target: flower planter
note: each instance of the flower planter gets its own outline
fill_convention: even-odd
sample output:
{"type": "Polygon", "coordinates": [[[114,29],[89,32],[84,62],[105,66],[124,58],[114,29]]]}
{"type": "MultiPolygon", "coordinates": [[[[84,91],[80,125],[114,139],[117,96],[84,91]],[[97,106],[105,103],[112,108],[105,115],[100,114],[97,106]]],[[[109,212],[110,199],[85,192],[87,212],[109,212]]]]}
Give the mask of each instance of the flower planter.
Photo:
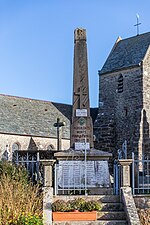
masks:
{"type": "Polygon", "coordinates": [[[53,221],[90,221],[94,220],[93,221],[97,220],[97,213],[96,211],[88,212],[82,212],[76,211],[78,212],[74,211],[76,212],[54,212],[52,213],[53,219],[53,221]]]}

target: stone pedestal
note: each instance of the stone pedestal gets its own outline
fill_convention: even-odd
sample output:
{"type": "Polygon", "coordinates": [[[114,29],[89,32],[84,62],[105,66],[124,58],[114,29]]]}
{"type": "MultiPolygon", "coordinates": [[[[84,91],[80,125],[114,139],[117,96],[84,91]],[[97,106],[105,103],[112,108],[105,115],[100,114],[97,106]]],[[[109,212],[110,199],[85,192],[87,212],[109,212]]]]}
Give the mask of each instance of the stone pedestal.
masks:
{"type": "Polygon", "coordinates": [[[132,163],[132,159],[121,159],[120,158],[119,163],[121,167],[121,187],[129,187],[131,186],[130,177],[130,166],[132,163]]]}
{"type": "Polygon", "coordinates": [[[55,162],[55,160],[44,160],[40,161],[44,167],[44,179],[43,196],[43,221],[44,225],[52,225],[52,210],[51,206],[53,199],[53,195],[52,178],[52,168],[55,162]]]}
{"type": "Polygon", "coordinates": [[[54,154],[57,159],[59,163],[59,169],[57,170],[58,184],[60,191],[64,189],[69,190],[73,190],[74,188],[78,190],[83,189],[88,190],[91,194],[91,192],[95,194],[98,193],[100,188],[107,188],[111,187],[109,170],[108,165],[108,161],[109,159],[112,155],[109,153],[104,152],[96,149],[91,149],[86,151],[86,155],[84,150],[80,151],[76,151],[76,150],[70,148],[70,149],[64,151],[58,152],[54,154]]]}

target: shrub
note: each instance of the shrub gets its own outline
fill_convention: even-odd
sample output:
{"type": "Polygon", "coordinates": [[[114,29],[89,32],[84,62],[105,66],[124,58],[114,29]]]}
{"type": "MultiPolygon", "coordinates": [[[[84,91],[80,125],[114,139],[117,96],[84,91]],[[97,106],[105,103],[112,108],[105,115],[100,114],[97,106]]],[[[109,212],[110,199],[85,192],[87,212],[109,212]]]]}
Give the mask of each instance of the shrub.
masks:
{"type": "Polygon", "coordinates": [[[53,203],[52,204],[52,211],[57,212],[62,212],[67,211],[67,205],[65,201],[63,200],[58,200],[53,203]]]}
{"type": "MultiPolygon", "coordinates": [[[[10,164],[6,165],[6,163],[5,162],[3,166],[1,163],[0,182],[0,225],[14,225],[12,224],[22,225],[22,223],[17,222],[22,218],[27,218],[25,219],[29,221],[29,215],[33,216],[33,218],[37,218],[34,216],[36,215],[40,218],[42,218],[42,194],[41,194],[38,186],[37,185],[33,186],[33,184],[28,181],[28,178],[27,173],[24,169],[20,168],[21,167],[17,168],[16,167],[10,164]],[[3,172],[2,168],[7,168],[3,172]],[[22,173],[24,177],[20,177],[22,173]]],[[[25,223],[28,224],[35,224],[33,223],[25,223]]]]}
{"type": "Polygon", "coordinates": [[[85,203],[86,203],[85,199],[81,198],[77,198],[74,200],[72,200],[71,206],[72,210],[86,211],[85,210],[85,203]]]}
{"type": "Polygon", "coordinates": [[[95,211],[93,210],[97,211],[101,210],[102,206],[101,208],[101,203],[97,201],[91,200],[93,201],[87,201],[83,198],[77,198],[73,200],[70,200],[66,202],[62,200],[59,200],[55,201],[52,205],[52,211],[55,212],[66,212],[77,210],[81,212],[88,211],[95,211]]]}
{"type": "Polygon", "coordinates": [[[86,202],[85,209],[86,207],[87,211],[100,211],[102,207],[100,202],[93,200],[86,202]]]}
{"type": "Polygon", "coordinates": [[[22,215],[21,217],[20,215],[19,221],[18,219],[17,225],[21,225],[19,224],[24,225],[28,225],[26,224],[31,225],[43,225],[42,219],[40,218],[38,217],[40,216],[32,215],[28,215],[26,216],[22,215]]]}
{"type": "Polygon", "coordinates": [[[5,161],[0,161],[0,181],[1,179],[4,175],[9,178],[11,179],[9,180],[13,180],[18,182],[18,181],[23,184],[26,185],[29,183],[29,180],[27,172],[25,168],[20,165],[17,166],[9,162],[5,161]]]}

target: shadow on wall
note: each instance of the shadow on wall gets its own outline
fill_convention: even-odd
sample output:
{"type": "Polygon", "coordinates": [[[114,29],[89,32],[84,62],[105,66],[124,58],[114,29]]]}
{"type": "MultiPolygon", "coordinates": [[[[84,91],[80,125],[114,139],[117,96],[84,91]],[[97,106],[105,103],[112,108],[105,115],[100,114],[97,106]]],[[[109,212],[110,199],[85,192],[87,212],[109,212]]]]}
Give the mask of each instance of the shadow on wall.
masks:
{"type": "Polygon", "coordinates": [[[142,151],[144,158],[150,159],[150,143],[149,128],[149,124],[147,120],[146,110],[143,110],[143,122],[142,131],[143,135],[142,144],[142,151]]]}

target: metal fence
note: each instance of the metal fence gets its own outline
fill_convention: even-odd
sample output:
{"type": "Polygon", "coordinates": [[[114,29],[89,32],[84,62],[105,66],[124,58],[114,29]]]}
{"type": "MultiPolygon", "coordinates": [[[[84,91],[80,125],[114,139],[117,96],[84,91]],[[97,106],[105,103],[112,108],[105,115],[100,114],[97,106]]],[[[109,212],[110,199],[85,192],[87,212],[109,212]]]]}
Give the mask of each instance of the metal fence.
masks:
{"type": "Polygon", "coordinates": [[[37,152],[30,151],[32,152],[26,151],[15,151],[13,154],[13,162],[18,165],[20,165],[26,168],[28,172],[30,179],[31,177],[32,182],[37,182],[38,180],[42,180],[41,172],[40,170],[40,166],[39,159],[40,161],[39,152],[35,151],[37,152]]]}
{"type": "MultiPolygon", "coordinates": [[[[137,194],[150,194],[150,158],[147,156],[149,155],[141,156],[140,159],[135,157],[134,153],[132,153],[132,157],[131,174],[131,181],[132,193],[136,195],[137,194]]],[[[115,160],[114,163],[114,194],[118,195],[120,193],[121,181],[121,168],[118,160],[115,160]]]]}
{"type": "Polygon", "coordinates": [[[80,162],[82,161],[69,161],[71,162],[65,161],[65,163],[60,165],[61,164],[55,164],[55,195],[75,195],[86,194],[87,188],[86,180],[86,176],[85,169],[86,171],[85,164],[83,163],[80,162]]]}
{"type": "Polygon", "coordinates": [[[120,181],[121,183],[120,179],[121,171],[120,169],[121,169],[119,164],[117,159],[116,161],[115,159],[114,164],[114,194],[117,195],[120,193],[120,181]]]}
{"type": "Polygon", "coordinates": [[[150,157],[149,159],[148,155],[140,157],[142,158],[140,159],[135,159],[134,154],[133,152],[132,154],[132,161],[133,159],[132,168],[132,186],[133,194],[150,194],[150,157]]]}
{"type": "Polygon", "coordinates": [[[15,164],[20,165],[26,168],[28,172],[30,179],[31,177],[32,182],[40,182],[42,185],[44,177],[43,176],[43,167],[40,162],[40,160],[47,159],[52,159],[54,154],[52,151],[48,150],[40,150],[36,151],[32,150],[16,150],[18,151],[14,151],[13,154],[12,160],[15,164]]]}

